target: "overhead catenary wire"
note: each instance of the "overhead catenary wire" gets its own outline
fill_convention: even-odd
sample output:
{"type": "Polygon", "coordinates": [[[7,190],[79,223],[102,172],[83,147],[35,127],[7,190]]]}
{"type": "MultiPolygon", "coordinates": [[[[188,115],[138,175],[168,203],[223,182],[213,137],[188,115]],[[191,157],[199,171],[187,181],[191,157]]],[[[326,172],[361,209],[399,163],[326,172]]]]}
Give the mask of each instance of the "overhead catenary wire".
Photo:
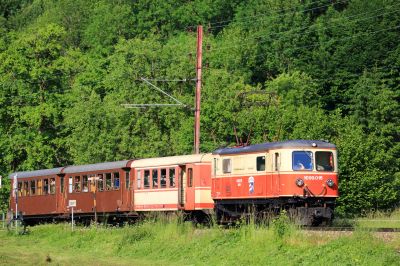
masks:
{"type": "MultiPolygon", "coordinates": [[[[303,30],[310,29],[317,26],[314,24],[312,25],[303,27],[293,28],[289,30],[280,32],[273,32],[271,33],[275,36],[280,36],[289,34],[294,32],[303,30]]],[[[351,22],[359,22],[363,21],[382,16],[388,14],[395,13],[400,11],[400,9],[396,9],[389,12],[381,13],[377,15],[367,17],[363,17],[359,19],[355,19],[350,21],[351,22]]],[[[212,49],[213,52],[216,51],[229,49],[241,47],[248,45],[247,43],[242,43],[240,44],[220,47],[212,49]]],[[[267,36],[263,35],[259,36],[259,35],[254,36],[254,35],[249,38],[245,40],[250,40],[259,38],[259,42],[263,43],[262,42],[267,40],[272,36],[267,36]]],[[[371,12],[367,12],[347,17],[334,19],[330,21],[333,21],[347,19],[353,17],[364,15],[373,12],[372,10],[371,12]]],[[[325,30],[339,27],[340,25],[326,25],[318,28],[321,29],[325,29],[325,30]]],[[[304,31],[298,33],[300,34],[309,33],[313,31],[311,30],[307,30],[309,31],[304,31]]],[[[396,6],[400,5],[400,3],[396,5],[394,6],[396,6]]],[[[377,11],[381,10],[382,9],[378,9],[377,11]]]]}

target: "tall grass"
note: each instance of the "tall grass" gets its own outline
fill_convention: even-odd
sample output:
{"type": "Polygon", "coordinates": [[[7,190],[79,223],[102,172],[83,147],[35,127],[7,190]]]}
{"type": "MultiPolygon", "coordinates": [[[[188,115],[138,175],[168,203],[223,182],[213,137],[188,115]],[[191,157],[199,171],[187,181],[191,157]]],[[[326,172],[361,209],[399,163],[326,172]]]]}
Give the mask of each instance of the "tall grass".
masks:
{"type": "Polygon", "coordinates": [[[30,228],[30,234],[23,236],[8,235],[0,231],[0,238],[8,244],[0,249],[0,264],[10,264],[10,251],[18,249],[21,257],[32,256],[38,257],[40,261],[32,260],[32,265],[44,263],[49,256],[54,263],[63,264],[77,264],[81,263],[101,265],[105,264],[168,265],[267,265],[275,264],[280,265],[342,265],[398,265],[400,258],[395,247],[388,245],[367,232],[358,232],[350,236],[312,235],[299,230],[289,222],[281,215],[270,228],[252,223],[235,228],[224,228],[217,226],[209,228],[195,227],[192,223],[182,222],[177,218],[159,218],[149,219],[143,222],[121,228],[107,227],[103,226],[79,227],[72,233],[69,224],[43,225],[30,228]]]}

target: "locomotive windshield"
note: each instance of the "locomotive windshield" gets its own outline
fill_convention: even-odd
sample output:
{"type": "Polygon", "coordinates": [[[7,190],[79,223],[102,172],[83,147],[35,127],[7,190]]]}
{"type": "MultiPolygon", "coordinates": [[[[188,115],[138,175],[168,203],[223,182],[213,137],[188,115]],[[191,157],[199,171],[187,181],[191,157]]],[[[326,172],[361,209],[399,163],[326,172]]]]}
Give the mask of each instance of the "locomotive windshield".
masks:
{"type": "Polygon", "coordinates": [[[334,167],[333,160],[333,156],[332,152],[321,151],[317,151],[316,154],[316,167],[317,171],[333,171],[334,167]]]}
{"type": "Polygon", "coordinates": [[[292,169],[295,170],[312,170],[313,168],[313,155],[311,151],[293,151],[292,156],[292,169]]]}

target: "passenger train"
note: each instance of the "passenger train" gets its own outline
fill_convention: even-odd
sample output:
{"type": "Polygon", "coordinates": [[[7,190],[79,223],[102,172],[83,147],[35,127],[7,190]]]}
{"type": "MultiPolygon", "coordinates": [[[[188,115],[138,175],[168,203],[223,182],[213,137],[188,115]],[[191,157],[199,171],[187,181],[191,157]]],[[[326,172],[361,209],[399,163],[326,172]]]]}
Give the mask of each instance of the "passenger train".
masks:
{"type": "Polygon", "coordinates": [[[8,176],[14,181],[10,199],[10,207],[13,214],[18,201],[18,212],[27,225],[47,221],[68,220],[71,214],[70,201],[74,202],[75,217],[84,223],[94,219],[101,220],[132,221],[149,212],[180,212],[198,220],[203,221],[214,214],[218,223],[230,223],[253,215],[260,216],[276,213],[284,209],[302,225],[314,225],[332,221],[335,200],[338,196],[338,171],[337,150],[335,145],[324,141],[308,140],[289,140],[291,141],[274,142],[238,147],[218,149],[212,153],[128,160],[13,173],[8,176]]]}

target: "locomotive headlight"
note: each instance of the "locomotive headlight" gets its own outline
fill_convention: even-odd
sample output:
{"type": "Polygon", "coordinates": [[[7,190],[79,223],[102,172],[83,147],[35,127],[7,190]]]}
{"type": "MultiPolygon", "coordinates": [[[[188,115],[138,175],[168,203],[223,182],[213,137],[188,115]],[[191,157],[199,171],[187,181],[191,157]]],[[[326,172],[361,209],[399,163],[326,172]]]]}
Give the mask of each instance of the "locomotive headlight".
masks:
{"type": "Polygon", "coordinates": [[[328,186],[328,187],[332,188],[335,184],[333,180],[332,179],[328,179],[326,182],[326,183],[328,186]]]}
{"type": "Polygon", "coordinates": [[[302,187],[304,185],[304,181],[300,178],[299,177],[296,181],[296,185],[299,187],[302,187]]]}

